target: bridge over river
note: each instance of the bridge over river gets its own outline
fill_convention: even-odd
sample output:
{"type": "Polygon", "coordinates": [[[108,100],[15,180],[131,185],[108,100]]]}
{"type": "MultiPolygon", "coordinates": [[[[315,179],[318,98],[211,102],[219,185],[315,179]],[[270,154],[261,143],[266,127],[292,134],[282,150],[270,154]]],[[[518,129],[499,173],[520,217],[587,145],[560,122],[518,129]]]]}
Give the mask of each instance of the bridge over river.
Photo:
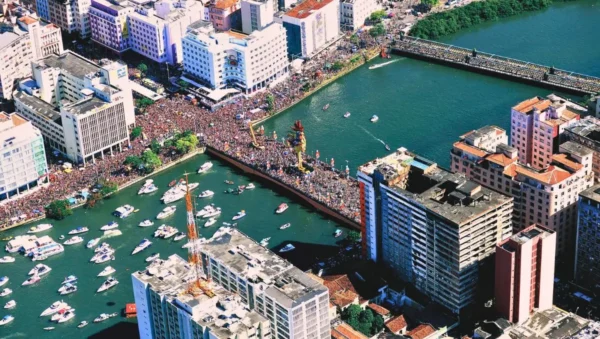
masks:
{"type": "Polygon", "coordinates": [[[533,63],[482,52],[428,40],[405,36],[391,45],[391,51],[395,54],[403,55],[408,57],[430,61],[476,72],[519,81],[551,89],[582,95],[600,93],[600,78],[576,73],[533,63]]]}

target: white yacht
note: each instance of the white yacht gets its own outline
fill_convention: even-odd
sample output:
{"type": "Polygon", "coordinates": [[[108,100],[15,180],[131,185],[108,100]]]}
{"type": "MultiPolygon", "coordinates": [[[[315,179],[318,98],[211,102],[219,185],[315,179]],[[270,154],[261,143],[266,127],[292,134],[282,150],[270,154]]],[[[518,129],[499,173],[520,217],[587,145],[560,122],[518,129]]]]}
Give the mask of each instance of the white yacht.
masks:
{"type": "Polygon", "coordinates": [[[210,218],[205,222],[204,227],[209,227],[215,224],[217,221],[216,219],[211,217],[212,218],[210,218]]]}
{"type": "Polygon", "coordinates": [[[168,239],[174,236],[179,233],[178,229],[175,228],[171,226],[167,226],[169,227],[165,228],[162,238],[167,239],[168,239]]]}
{"type": "Polygon", "coordinates": [[[4,305],[4,309],[11,309],[15,307],[16,306],[16,302],[15,300],[11,300],[9,301],[4,305]]]}
{"type": "Polygon", "coordinates": [[[61,301],[57,301],[55,302],[43,311],[40,315],[41,317],[44,316],[48,316],[58,312],[60,310],[66,307],[68,307],[68,304],[64,303],[61,299],[61,301]]]}
{"type": "Polygon", "coordinates": [[[65,295],[73,293],[77,291],[77,285],[71,284],[72,283],[67,283],[59,288],[58,291],[61,295],[65,295]]]}
{"type": "Polygon", "coordinates": [[[95,253],[107,251],[105,250],[112,250],[111,246],[108,243],[104,242],[100,245],[100,246],[95,249],[94,250],[95,253]]]}
{"type": "Polygon", "coordinates": [[[200,193],[199,198],[208,198],[214,196],[214,192],[210,190],[206,190],[200,193]]]}
{"type": "Polygon", "coordinates": [[[184,192],[185,193],[189,189],[190,191],[196,189],[199,185],[199,183],[188,183],[186,186],[185,182],[181,185],[179,186],[179,190],[184,192]]]}
{"type": "Polygon", "coordinates": [[[12,294],[12,290],[9,288],[5,288],[1,291],[0,292],[0,297],[8,296],[8,295],[12,294]]]}
{"type": "Polygon", "coordinates": [[[287,245],[279,250],[280,253],[283,253],[291,251],[295,249],[295,247],[291,244],[287,244],[287,245]]]}
{"type": "Polygon", "coordinates": [[[140,189],[138,192],[138,195],[141,195],[147,193],[146,191],[149,187],[154,186],[155,188],[155,186],[152,179],[147,179],[144,184],[140,189]]]}
{"type": "Polygon", "coordinates": [[[50,272],[52,269],[48,266],[44,264],[36,264],[28,273],[28,275],[35,275],[42,276],[50,272]]]}
{"type": "Polygon", "coordinates": [[[136,255],[135,254],[140,252],[140,251],[144,250],[150,246],[151,246],[152,242],[147,239],[143,239],[137,247],[133,250],[132,255],[136,255]]]}
{"type": "Polygon", "coordinates": [[[237,220],[242,218],[246,216],[245,210],[243,210],[239,212],[231,219],[233,220],[237,220]]]}
{"type": "Polygon", "coordinates": [[[113,274],[117,270],[110,266],[106,266],[98,275],[99,277],[106,276],[113,274]]]}
{"type": "Polygon", "coordinates": [[[5,315],[0,321],[0,326],[6,325],[14,320],[14,317],[11,315],[5,315]]]}
{"type": "Polygon", "coordinates": [[[119,283],[115,278],[111,277],[109,277],[100,287],[97,291],[97,293],[100,293],[105,291],[115,286],[119,283]]]}
{"type": "Polygon", "coordinates": [[[280,214],[286,211],[289,207],[286,203],[283,203],[279,205],[275,212],[276,214],[280,214]]]}
{"type": "Polygon", "coordinates": [[[100,239],[101,238],[93,238],[95,239],[91,239],[86,245],[87,248],[90,249],[94,247],[99,243],[100,239]]]}
{"type": "Polygon", "coordinates": [[[196,217],[202,217],[208,213],[213,212],[215,209],[213,204],[208,205],[204,206],[201,210],[196,213],[196,217]]]}
{"type": "Polygon", "coordinates": [[[121,231],[117,229],[112,229],[114,230],[108,230],[104,232],[103,236],[106,237],[111,237],[123,235],[121,231]]]}
{"type": "Polygon", "coordinates": [[[370,120],[373,124],[374,123],[378,121],[379,119],[377,115],[373,115],[370,120]]]}
{"type": "Polygon", "coordinates": [[[69,275],[69,276],[65,278],[65,279],[62,283],[63,285],[69,283],[73,283],[77,281],[78,280],[76,276],[72,275],[69,275]]]}
{"type": "Polygon", "coordinates": [[[7,276],[3,276],[1,277],[0,278],[0,286],[2,286],[6,284],[7,282],[8,284],[9,278],[7,276]]]}
{"type": "Polygon", "coordinates": [[[57,321],[67,312],[73,310],[73,308],[67,305],[66,307],[62,308],[57,312],[51,316],[50,321],[57,321]]]}
{"type": "Polygon", "coordinates": [[[158,189],[158,187],[153,184],[142,188],[138,191],[138,195],[147,194],[149,194],[157,191],[158,189]]]}
{"type": "Polygon", "coordinates": [[[6,256],[2,258],[0,258],[0,263],[10,263],[15,262],[16,259],[14,257],[6,256]]]}
{"type": "Polygon", "coordinates": [[[199,168],[198,172],[199,174],[207,172],[207,171],[213,167],[213,163],[211,162],[206,162],[199,168]]]}
{"type": "Polygon", "coordinates": [[[145,259],[145,261],[149,263],[154,261],[160,257],[160,254],[158,253],[153,253],[152,255],[145,259]]]}
{"type": "Polygon", "coordinates": [[[113,213],[113,215],[119,218],[123,219],[127,217],[133,213],[135,209],[133,206],[127,204],[117,208],[113,213]]]}
{"type": "Polygon", "coordinates": [[[343,116],[345,117],[343,118],[349,118],[351,114],[350,112],[346,112],[343,116]]]}
{"type": "Polygon", "coordinates": [[[105,231],[115,229],[119,227],[119,224],[117,223],[118,222],[112,221],[107,224],[101,227],[100,229],[101,231],[105,231]]]}
{"type": "Polygon", "coordinates": [[[89,231],[89,228],[87,227],[77,227],[77,228],[68,232],[69,235],[74,235],[84,233],[89,231]]]}
{"type": "Polygon", "coordinates": [[[110,318],[109,314],[103,313],[96,317],[93,322],[96,323],[104,321],[110,318]]]}
{"type": "Polygon", "coordinates": [[[101,254],[98,258],[93,261],[97,264],[105,263],[111,260],[115,260],[115,257],[111,254],[101,254]]]}
{"type": "Polygon", "coordinates": [[[165,208],[155,217],[160,220],[163,219],[164,219],[172,215],[176,212],[176,206],[170,206],[165,208]]]}
{"type": "Polygon", "coordinates": [[[250,190],[255,189],[255,185],[252,183],[248,183],[250,184],[246,185],[246,190],[250,190]]]}
{"type": "Polygon", "coordinates": [[[279,227],[280,230],[284,230],[290,227],[291,227],[291,223],[287,223],[279,227]]]}
{"type": "Polygon", "coordinates": [[[84,320],[85,321],[83,321],[76,327],[81,328],[82,328],[88,325],[88,322],[84,320]]]}
{"type": "Polygon", "coordinates": [[[39,276],[35,275],[31,277],[24,282],[23,281],[22,286],[26,286],[34,284],[40,281],[42,279],[39,276]]]}
{"type": "Polygon", "coordinates": [[[169,227],[165,224],[161,224],[163,225],[159,226],[153,234],[153,237],[162,237],[164,234],[166,227],[169,227]]]}
{"type": "Polygon", "coordinates": [[[31,234],[42,232],[51,229],[53,226],[50,224],[42,224],[35,226],[31,227],[29,231],[26,233],[31,234]]]}
{"type": "Polygon", "coordinates": [[[172,203],[180,200],[184,198],[186,193],[187,192],[179,190],[174,193],[166,195],[163,199],[163,202],[166,204],[172,203]]]}
{"type": "Polygon", "coordinates": [[[264,243],[268,243],[268,241],[272,238],[270,237],[266,237],[268,238],[264,238],[259,242],[261,243],[266,242],[264,243]]]}
{"type": "Polygon", "coordinates": [[[22,249],[29,248],[32,246],[35,246],[35,243],[38,238],[34,235],[20,235],[11,240],[6,243],[5,249],[7,252],[12,253],[18,252],[22,249]]]}
{"type": "Polygon", "coordinates": [[[81,243],[85,240],[81,237],[79,236],[75,236],[69,239],[64,242],[64,245],[72,245],[80,243],[81,243]]]}
{"type": "Polygon", "coordinates": [[[30,251],[27,255],[31,257],[32,261],[37,261],[44,260],[51,256],[59,254],[64,252],[64,245],[54,242],[52,242],[45,245],[36,248],[30,251]]]}
{"type": "Polygon", "coordinates": [[[141,227],[146,227],[153,226],[154,224],[154,222],[148,219],[145,220],[141,222],[140,222],[138,226],[141,227]]]}
{"type": "Polygon", "coordinates": [[[178,232],[175,236],[173,240],[174,241],[176,242],[181,240],[185,238],[186,238],[187,235],[183,232],[178,232]]]}
{"type": "Polygon", "coordinates": [[[63,323],[75,317],[74,309],[73,309],[64,313],[57,321],[59,323],[63,323]]]}

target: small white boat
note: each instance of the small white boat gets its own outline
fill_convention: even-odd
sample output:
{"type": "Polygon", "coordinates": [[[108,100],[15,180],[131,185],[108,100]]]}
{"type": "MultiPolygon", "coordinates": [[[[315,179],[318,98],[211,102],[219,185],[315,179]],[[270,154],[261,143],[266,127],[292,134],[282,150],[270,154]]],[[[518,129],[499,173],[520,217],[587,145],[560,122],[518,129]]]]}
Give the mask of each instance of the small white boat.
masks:
{"type": "Polygon", "coordinates": [[[247,184],[245,189],[248,190],[255,189],[255,185],[253,183],[249,183],[248,186],[247,184]]]}
{"type": "Polygon", "coordinates": [[[165,208],[155,217],[160,220],[163,219],[164,219],[172,215],[176,212],[176,206],[170,206],[165,208]]]}
{"type": "Polygon", "coordinates": [[[50,224],[42,224],[35,226],[31,227],[29,231],[26,233],[31,234],[42,232],[51,229],[53,226],[50,224]]]}
{"type": "Polygon", "coordinates": [[[11,300],[9,301],[4,305],[4,309],[11,309],[17,306],[15,305],[17,304],[15,300],[11,300]]]}
{"type": "Polygon", "coordinates": [[[58,312],[52,315],[50,321],[57,321],[67,312],[73,309],[67,305],[66,306],[58,310],[58,312]]]}
{"type": "Polygon", "coordinates": [[[212,218],[216,217],[220,215],[222,211],[220,207],[218,207],[209,212],[204,215],[203,214],[203,218],[212,218]]]}
{"type": "Polygon", "coordinates": [[[76,327],[81,328],[82,328],[88,325],[88,322],[87,321],[83,321],[76,327]]]}
{"type": "Polygon", "coordinates": [[[74,235],[84,233],[89,231],[88,227],[77,227],[77,228],[68,232],[69,235],[74,235]]]}
{"type": "Polygon", "coordinates": [[[174,193],[169,194],[164,197],[163,199],[163,203],[167,204],[175,202],[180,200],[184,198],[186,193],[187,192],[179,190],[174,193]]]}
{"type": "Polygon", "coordinates": [[[276,214],[280,214],[286,211],[289,207],[286,203],[283,203],[279,205],[275,212],[276,214]]]}
{"type": "Polygon", "coordinates": [[[80,243],[81,243],[85,240],[81,237],[79,236],[75,236],[67,240],[62,244],[67,245],[72,245],[80,243]]]}
{"type": "Polygon", "coordinates": [[[334,237],[336,237],[336,238],[341,236],[343,233],[340,229],[336,229],[334,233],[334,237]]]}
{"type": "Polygon", "coordinates": [[[110,266],[106,266],[98,275],[99,277],[106,276],[113,274],[117,270],[110,266]]]}
{"type": "Polygon", "coordinates": [[[245,210],[243,210],[239,212],[231,219],[233,220],[237,220],[242,218],[246,216],[245,210]]]}
{"type": "Polygon", "coordinates": [[[212,218],[210,218],[205,222],[204,227],[209,227],[215,224],[217,221],[216,219],[211,217],[212,218]]]}
{"type": "Polygon", "coordinates": [[[59,323],[63,323],[67,321],[73,319],[71,318],[75,317],[74,309],[66,312],[56,321],[59,323]]]}
{"type": "Polygon", "coordinates": [[[3,276],[1,277],[0,278],[0,286],[2,286],[6,284],[7,282],[8,284],[9,278],[7,276],[3,276]]]}
{"type": "Polygon", "coordinates": [[[37,275],[41,276],[50,272],[51,270],[52,269],[48,266],[44,264],[36,264],[28,273],[28,275],[37,275]]]}
{"type": "Polygon", "coordinates": [[[151,246],[152,242],[147,239],[143,239],[137,247],[133,250],[132,255],[134,255],[151,246]]]}
{"type": "Polygon", "coordinates": [[[206,190],[200,193],[199,198],[208,198],[214,196],[214,192],[209,190],[206,190]]]}
{"type": "Polygon", "coordinates": [[[329,103],[327,104],[324,106],[323,106],[322,110],[325,111],[330,107],[330,104],[329,103]]]}
{"type": "Polygon", "coordinates": [[[147,193],[151,193],[146,191],[151,187],[157,187],[153,184],[153,180],[151,179],[147,179],[144,184],[140,189],[138,192],[138,195],[146,194],[147,193]]]}
{"type": "Polygon", "coordinates": [[[287,245],[279,250],[280,253],[283,253],[291,251],[295,249],[295,247],[291,244],[287,244],[287,245]]]}
{"type": "Polygon", "coordinates": [[[199,168],[198,172],[199,174],[207,172],[207,171],[213,167],[213,163],[211,162],[206,162],[199,168]]]}
{"type": "Polygon", "coordinates": [[[51,331],[55,329],[55,327],[44,327],[43,329],[47,331],[51,331]]]}
{"type": "Polygon", "coordinates": [[[150,186],[145,187],[141,189],[138,191],[138,195],[147,194],[149,194],[157,191],[158,189],[158,187],[154,185],[150,185],[150,186]]]}
{"type": "Polygon", "coordinates": [[[176,242],[181,240],[185,238],[186,238],[187,235],[186,234],[182,232],[178,232],[175,236],[173,240],[174,241],[176,242]]]}
{"type": "Polygon", "coordinates": [[[0,321],[0,326],[6,325],[14,320],[14,317],[11,315],[5,315],[0,321]]]}
{"type": "Polygon", "coordinates": [[[97,291],[97,293],[100,293],[105,291],[115,286],[119,283],[115,278],[111,277],[110,277],[103,283],[97,291]]]}
{"type": "Polygon", "coordinates": [[[187,186],[184,182],[183,184],[179,186],[179,190],[185,193],[188,189],[191,191],[195,189],[199,186],[199,183],[188,183],[187,186]]]}
{"type": "Polygon", "coordinates": [[[111,260],[115,260],[115,257],[111,254],[101,254],[101,255],[93,261],[97,264],[101,264],[107,262],[111,260]]]}
{"type": "Polygon", "coordinates": [[[61,295],[67,295],[73,293],[77,291],[77,285],[71,284],[72,283],[67,283],[59,288],[58,291],[61,295]]]}
{"type": "Polygon", "coordinates": [[[69,276],[65,278],[65,279],[62,283],[62,284],[73,283],[77,281],[77,277],[74,275],[69,275],[69,276]]]}
{"type": "Polygon", "coordinates": [[[343,116],[345,117],[343,118],[349,118],[351,114],[350,112],[346,112],[343,116]]]}
{"type": "Polygon", "coordinates": [[[171,226],[168,226],[164,231],[164,232],[162,236],[163,239],[168,239],[174,236],[179,233],[178,229],[175,228],[171,226]]]}
{"type": "Polygon", "coordinates": [[[374,123],[378,121],[379,119],[377,115],[373,115],[370,120],[373,124],[374,123]]]}
{"type": "Polygon", "coordinates": [[[66,238],[65,235],[60,235],[59,238],[59,240],[62,240],[66,238]]]}
{"type": "Polygon", "coordinates": [[[204,206],[201,210],[197,211],[196,216],[197,217],[202,217],[206,214],[214,210],[214,206],[215,205],[212,204],[204,206]]]}
{"type": "Polygon", "coordinates": [[[14,257],[6,256],[2,258],[0,258],[0,263],[10,263],[15,262],[16,259],[14,257]]]}
{"type": "Polygon", "coordinates": [[[284,230],[290,227],[291,227],[291,223],[287,223],[279,227],[280,230],[284,230]]]}
{"type": "Polygon", "coordinates": [[[117,223],[118,222],[112,221],[107,224],[101,227],[100,229],[101,231],[105,231],[115,229],[119,227],[119,224],[117,223]]]}
{"type": "Polygon", "coordinates": [[[119,218],[123,219],[127,217],[132,214],[135,210],[136,209],[132,206],[127,204],[117,208],[113,213],[113,215],[119,218]]]}
{"type": "Polygon", "coordinates": [[[46,316],[48,316],[54,314],[67,307],[69,306],[61,300],[62,301],[57,301],[52,304],[47,308],[40,314],[41,317],[46,316]]]}
{"type": "Polygon", "coordinates": [[[86,245],[87,248],[90,249],[94,247],[99,243],[100,239],[101,238],[93,238],[95,239],[91,239],[86,245]]]}
{"type": "Polygon", "coordinates": [[[9,288],[5,288],[1,291],[0,292],[0,297],[8,296],[8,295],[12,294],[12,290],[9,288]]]}
{"type": "Polygon", "coordinates": [[[123,235],[121,231],[117,229],[112,229],[114,230],[108,230],[104,232],[103,236],[106,237],[111,237],[123,235]]]}
{"type": "Polygon", "coordinates": [[[109,314],[103,313],[96,317],[93,322],[96,323],[98,323],[106,320],[110,318],[109,314]]]}
{"type": "Polygon", "coordinates": [[[160,257],[160,254],[158,253],[153,253],[153,254],[145,259],[145,261],[149,263],[154,261],[160,257]]]}
{"type": "Polygon", "coordinates": [[[140,222],[138,226],[141,227],[146,227],[153,226],[154,224],[154,222],[148,219],[145,220],[141,222],[140,222]]]}
{"type": "Polygon", "coordinates": [[[104,242],[101,245],[95,249],[94,250],[95,253],[104,252],[108,250],[112,250],[111,246],[108,243],[104,242]]]}
{"type": "Polygon", "coordinates": [[[385,144],[385,149],[389,151],[391,150],[390,146],[387,144],[385,144]]]}
{"type": "Polygon", "coordinates": [[[260,243],[267,242],[272,238],[270,237],[266,237],[268,238],[264,238],[260,241],[262,242],[260,243]]]}

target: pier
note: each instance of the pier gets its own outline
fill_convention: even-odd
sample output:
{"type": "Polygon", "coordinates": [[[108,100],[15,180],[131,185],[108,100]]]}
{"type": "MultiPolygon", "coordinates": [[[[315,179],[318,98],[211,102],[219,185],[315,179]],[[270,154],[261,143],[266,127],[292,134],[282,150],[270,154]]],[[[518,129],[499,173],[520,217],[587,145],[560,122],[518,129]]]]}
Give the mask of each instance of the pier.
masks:
{"type": "Polygon", "coordinates": [[[576,73],[533,63],[482,52],[428,40],[405,36],[391,45],[391,53],[422,60],[429,61],[475,72],[518,81],[542,87],[579,95],[591,95],[600,93],[600,78],[576,73]]]}

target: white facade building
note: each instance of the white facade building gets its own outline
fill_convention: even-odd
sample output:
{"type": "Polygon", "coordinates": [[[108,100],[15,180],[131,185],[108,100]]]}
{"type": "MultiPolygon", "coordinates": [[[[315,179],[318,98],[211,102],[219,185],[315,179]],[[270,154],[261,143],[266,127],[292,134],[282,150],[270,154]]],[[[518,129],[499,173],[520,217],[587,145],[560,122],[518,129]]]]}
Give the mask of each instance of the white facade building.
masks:
{"type": "Polygon", "coordinates": [[[41,130],[45,140],[51,147],[61,152],[76,163],[94,161],[96,157],[120,148],[123,142],[128,142],[128,126],[133,125],[135,121],[132,95],[127,74],[127,66],[117,62],[101,61],[101,66],[69,51],[61,55],[56,54],[32,63],[33,79],[20,82],[20,90],[14,93],[15,107],[18,112],[29,119],[33,124],[41,130]]]}
{"type": "Polygon", "coordinates": [[[353,31],[357,30],[364,25],[367,18],[374,12],[382,9],[382,7],[377,0],[340,0],[340,26],[342,30],[346,30],[353,31]]]}
{"type": "Polygon", "coordinates": [[[298,4],[292,9],[284,14],[282,19],[283,25],[287,32],[287,36],[288,54],[293,57],[311,57],[318,52],[329,43],[333,42],[340,34],[340,4],[339,0],[306,0],[298,4]]]}
{"type": "Polygon", "coordinates": [[[286,32],[281,24],[273,23],[261,30],[255,31],[248,35],[230,31],[220,33],[215,31],[210,22],[200,21],[191,26],[183,41],[184,61],[184,77],[192,83],[216,89],[222,89],[228,87],[235,87],[249,94],[265,88],[286,78],[289,74],[289,63],[287,57],[286,32]]]}
{"type": "Polygon", "coordinates": [[[242,31],[246,34],[250,34],[256,30],[260,30],[267,26],[273,22],[274,12],[273,0],[241,0],[242,26],[242,31]]]}
{"type": "Polygon", "coordinates": [[[60,27],[65,31],[69,33],[79,33],[81,37],[85,38],[89,36],[91,32],[90,32],[89,9],[91,5],[91,0],[67,0],[66,2],[50,0],[47,0],[50,18],[50,21],[60,27]]]}
{"type": "Polygon", "coordinates": [[[27,120],[16,114],[9,115],[0,111],[0,201],[8,199],[32,188],[41,183],[42,177],[46,175],[48,168],[45,153],[42,135],[40,131],[27,120]]]}
{"type": "Polygon", "coordinates": [[[134,12],[129,14],[129,25],[130,45],[132,50],[159,63],[180,64],[183,60],[182,45],[182,41],[187,29],[190,24],[201,19],[203,15],[204,9],[201,3],[196,1],[176,1],[162,0],[154,4],[154,8],[143,6],[137,7],[134,12]]]}
{"type": "Polygon", "coordinates": [[[92,0],[92,4],[89,12],[92,40],[110,49],[120,53],[130,49],[130,38],[128,24],[128,15],[134,11],[134,8],[130,6],[126,0],[119,1],[97,0],[92,0]]]}

